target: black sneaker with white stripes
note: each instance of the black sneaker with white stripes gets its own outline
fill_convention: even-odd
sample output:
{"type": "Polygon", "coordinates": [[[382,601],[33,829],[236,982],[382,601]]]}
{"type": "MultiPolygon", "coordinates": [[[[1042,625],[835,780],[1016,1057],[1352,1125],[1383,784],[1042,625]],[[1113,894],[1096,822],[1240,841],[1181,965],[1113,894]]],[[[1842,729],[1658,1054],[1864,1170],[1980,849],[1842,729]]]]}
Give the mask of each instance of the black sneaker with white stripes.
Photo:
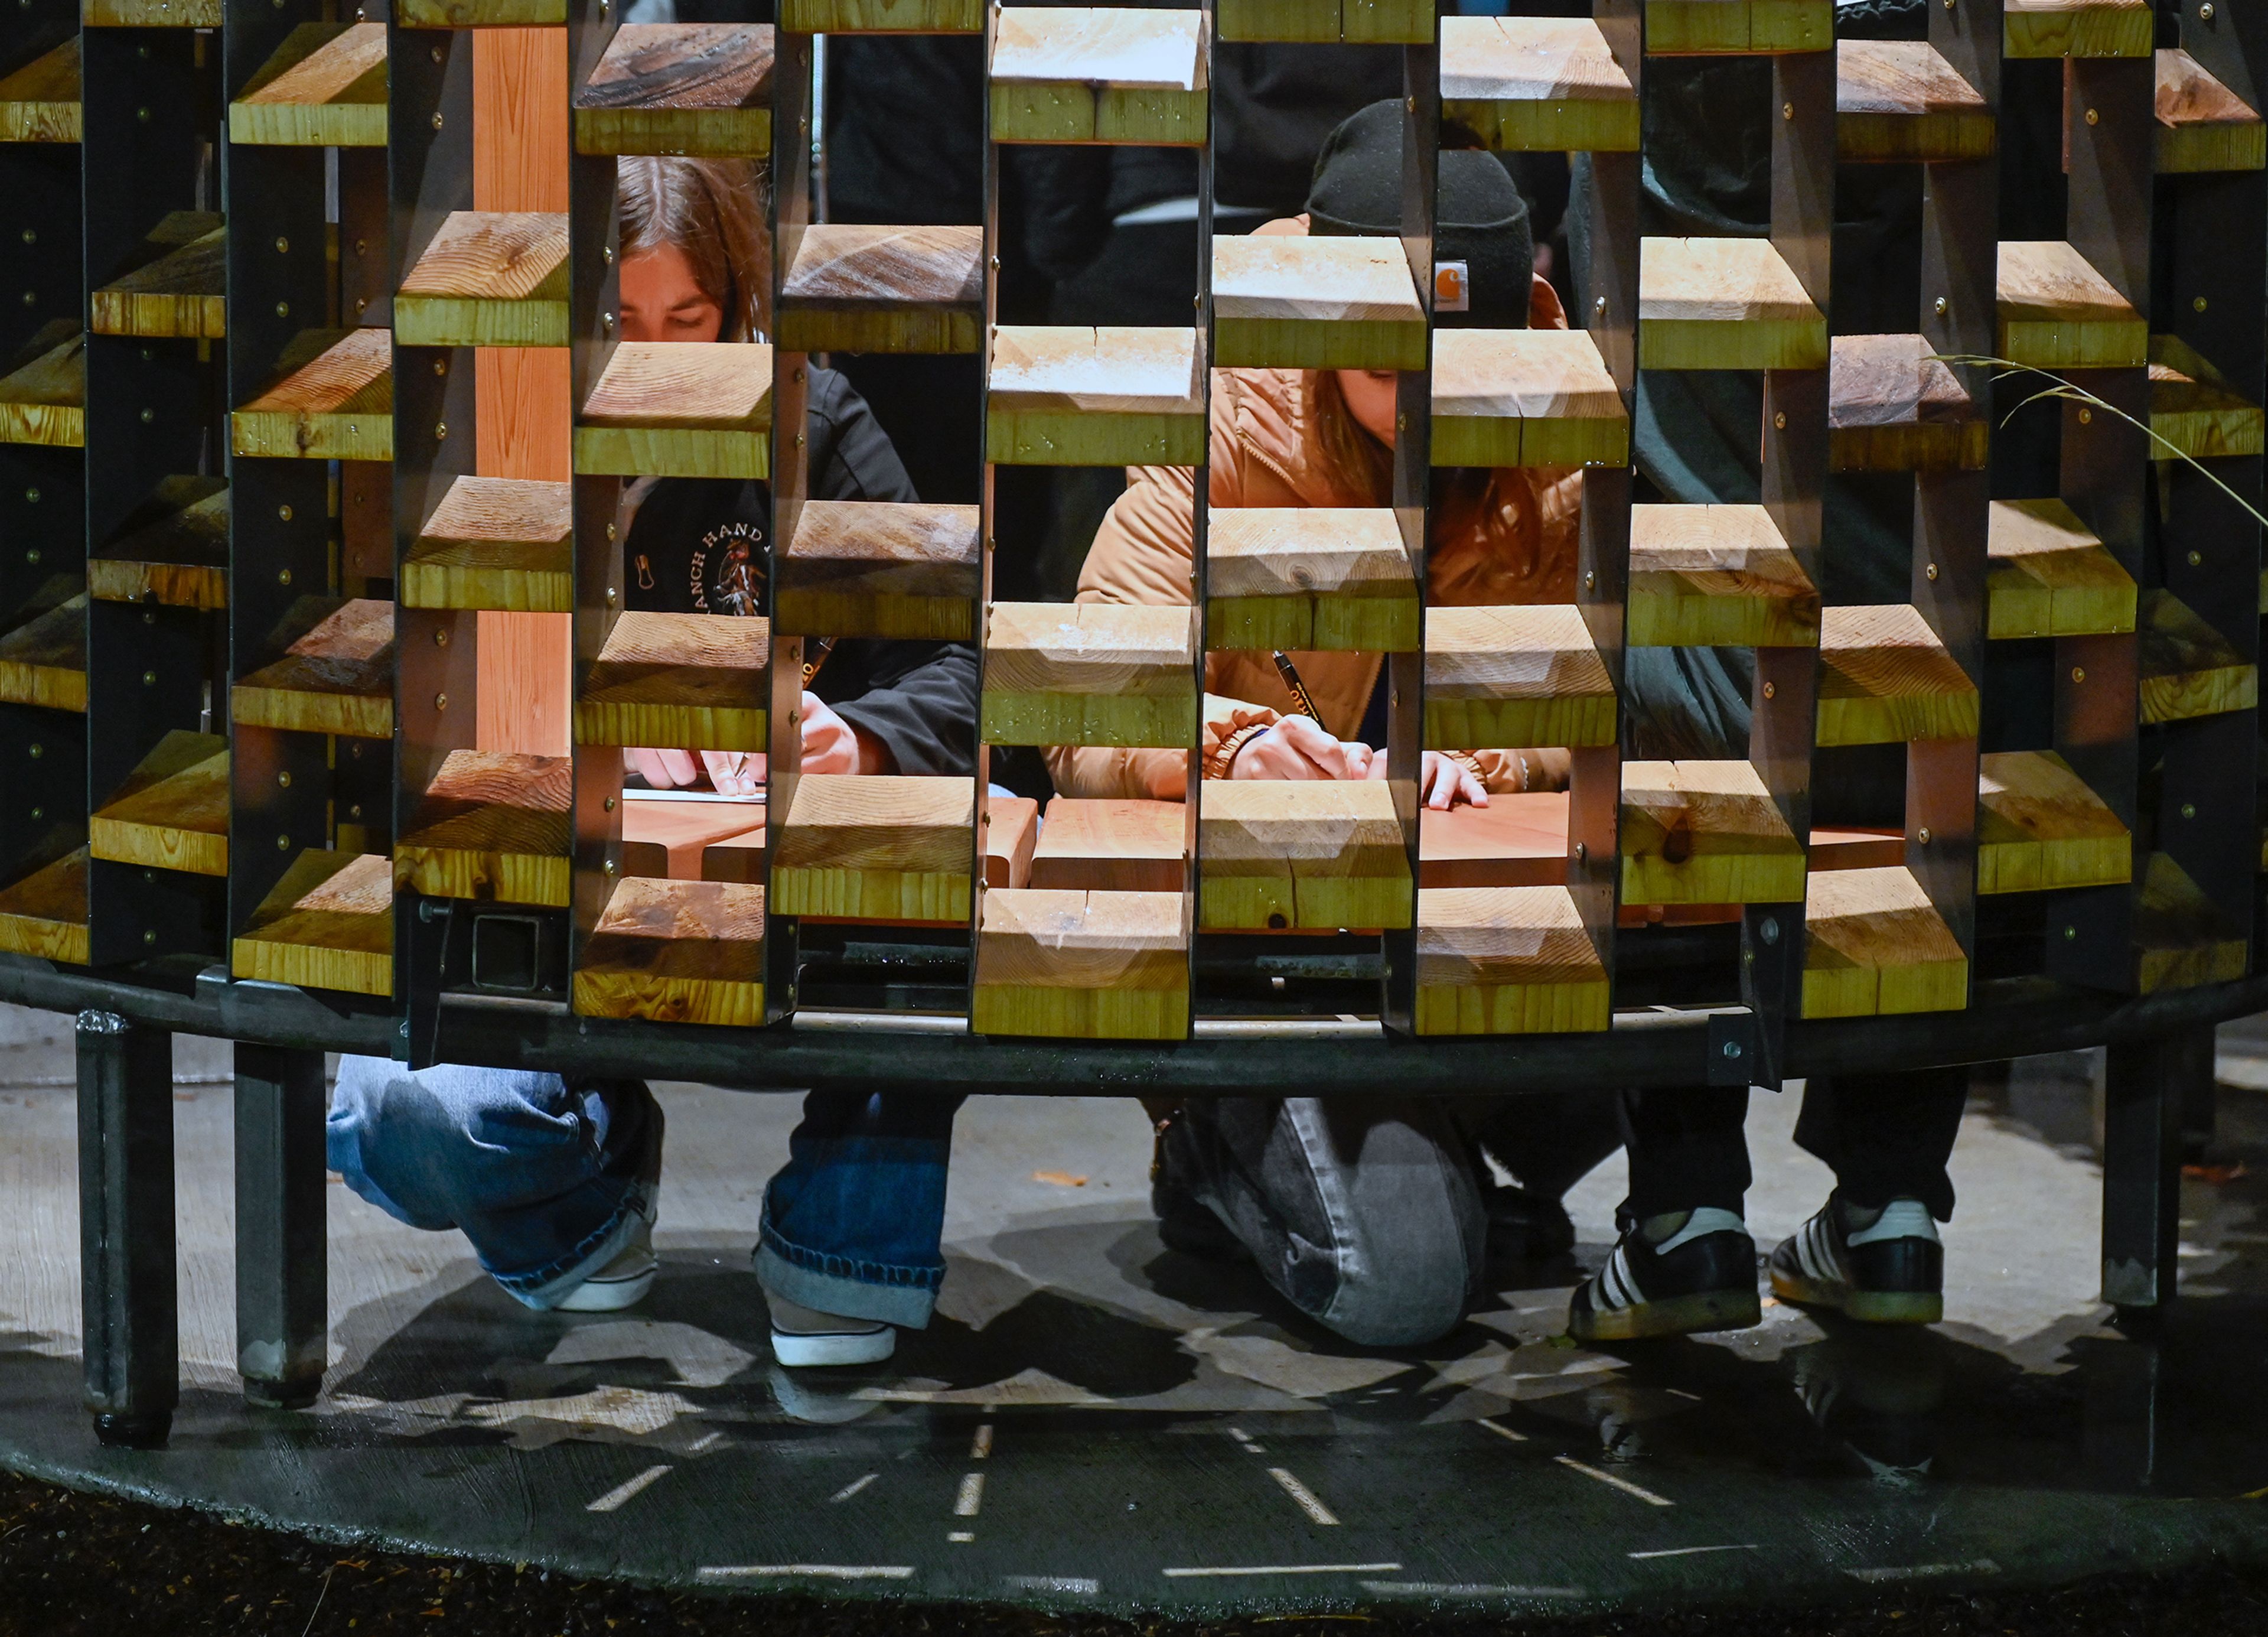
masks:
{"type": "Polygon", "coordinates": [[[1751,1327],[1761,1322],[1754,1242],[1738,1214],[1718,1208],[1705,1207],[1667,1219],[1656,1218],[1624,1231],[1600,1272],[1577,1289],[1570,1305],[1569,1332],[1576,1340],[1608,1342],[1751,1327]],[[1666,1230],[1657,1242],[1646,1230],[1649,1227],[1666,1230]]]}
{"type": "Polygon", "coordinates": [[[1877,1212],[1851,1213],[1837,1195],[1772,1253],[1767,1265],[1774,1294],[1794,1304],[1835,1308],[1852,1319],[1867,1323],[1923,1324],[1938,1323],[1943,1316],[1943,1252],[1930,1211],[1917,1199],[1896,1198],[1877,1212]]]}

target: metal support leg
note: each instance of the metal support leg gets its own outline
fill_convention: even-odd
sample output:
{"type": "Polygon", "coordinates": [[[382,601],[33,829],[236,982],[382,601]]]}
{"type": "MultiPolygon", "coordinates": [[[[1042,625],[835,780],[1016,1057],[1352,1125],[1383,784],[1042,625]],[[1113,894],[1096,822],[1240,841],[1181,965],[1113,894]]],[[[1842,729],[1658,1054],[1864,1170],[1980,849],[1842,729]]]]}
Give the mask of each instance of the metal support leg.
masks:
{"type": "Polygon", "coordinates": [[[2103,1298],[2128,1318],[2153,1316],[2172,1301],[2176,1291],[2179,1214],[2180,1119],[2188,1088],[2200,1075],[2209,1083],[2213,1066],[2213,1029],[2208,1025],[2152,1041],[2108,1049],[2102,1261],[2103,1298]]]}
{"type": "Polygon", "coordinates": [[[171,1035],[105,1011],[87,1010],[77,1021],[85,1401],[104,1444],[148,1449],[165,1443],[178,1398],[178,1331],[171,1035]]]}
{"type": "Polygon", "coordinates": [[[237,1341],[239,1366],[247,1400],[261,1407],[299,1409],[313,1403],[327,1364],[327,1240],[324,1127],[327,1108],[323,1052],[239,1043],[235,1048],[235,1176],[237,1253],[237,1341]]]}

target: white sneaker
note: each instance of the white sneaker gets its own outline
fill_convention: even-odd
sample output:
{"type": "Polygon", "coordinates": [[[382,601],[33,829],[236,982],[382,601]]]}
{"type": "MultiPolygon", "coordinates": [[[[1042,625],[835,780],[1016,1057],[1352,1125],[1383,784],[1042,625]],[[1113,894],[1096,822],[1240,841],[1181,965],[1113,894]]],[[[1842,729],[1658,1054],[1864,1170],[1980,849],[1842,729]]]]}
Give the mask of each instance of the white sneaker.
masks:
{"type": "Polygon", "coordinates": [[[829,1314],[795,1304],[768,1292],[773,1355],[779,1365],[792,1368],[872,1364],[889,1359],[895,1351],[895,1328],[887,1324],[829,1314]]]}
{"type": "Polygon", "coordinates": [[[634,1306],[649,1294],[657,1278],[658,1262],[652,1248],[652,1222],[640,1214],[628,1241],[615,1256],[589,1274],[553,1305],[554,1310],[583,1313],[618,1311],[634,1306]]]}

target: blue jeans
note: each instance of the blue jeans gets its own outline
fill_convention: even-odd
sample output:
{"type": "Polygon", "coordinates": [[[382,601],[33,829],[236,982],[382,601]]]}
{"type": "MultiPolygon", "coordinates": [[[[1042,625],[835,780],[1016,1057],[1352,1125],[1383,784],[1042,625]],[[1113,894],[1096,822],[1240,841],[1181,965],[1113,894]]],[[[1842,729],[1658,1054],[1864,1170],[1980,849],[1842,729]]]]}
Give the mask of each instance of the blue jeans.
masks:
{"type": "Polygon", "coordinates": [[[886,1089],[814,1091],[806,1099],[803,1120],[790,1139],[790,1160],[768,1185],[755,1265],[766,1292],[823,1312],[916,1329],[927,1325],[945,1271],[940,1249],[952,1122],[961,1098],[886,1089]]]}
{"type": "Polygon", "coordinates": [[[653,1219],[664,1132],[661,1108],[641,1082],[567,1081],[551,1073],[447,1066],[412,1072],[385,1058],[342,1057],[327,1124],[328,1162],[360,1197],[414,1228],[464,1230],[483,1270],[528,1308],[547,1309],[622,1250],[639,1226],[653,1219]]]}

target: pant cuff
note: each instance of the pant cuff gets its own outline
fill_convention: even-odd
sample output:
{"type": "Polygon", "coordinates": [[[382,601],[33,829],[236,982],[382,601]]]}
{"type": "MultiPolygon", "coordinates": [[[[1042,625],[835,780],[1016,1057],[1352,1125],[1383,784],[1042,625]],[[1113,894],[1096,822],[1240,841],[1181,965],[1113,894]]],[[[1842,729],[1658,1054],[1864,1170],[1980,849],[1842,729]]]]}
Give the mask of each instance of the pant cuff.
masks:
{"type": "Polygon", "coordinates": [[[884,1323],[906,1329],[925,1329],[935,1308],[936,1291],[925,1286],[910,1284],[878,1284],[803,1265],[783,1254],[767,1239],[757,1245],[753,1258],[756,1276],[765,1291],[799,1306],[844,1317],[884,1323]]]}
{"type": "Polygon", "coordinates": [[[578,1244],[567,1256],[531,1273],[490,1274],[507,1294],[533,1310],[549,1311],[593,1273],[611,1261],[629,1243],[641,1220],[650,1225],[654,1219],[656,1186],[641,1181],[630,1185],[618,1213],[603,1227],[578,1244]]]}

